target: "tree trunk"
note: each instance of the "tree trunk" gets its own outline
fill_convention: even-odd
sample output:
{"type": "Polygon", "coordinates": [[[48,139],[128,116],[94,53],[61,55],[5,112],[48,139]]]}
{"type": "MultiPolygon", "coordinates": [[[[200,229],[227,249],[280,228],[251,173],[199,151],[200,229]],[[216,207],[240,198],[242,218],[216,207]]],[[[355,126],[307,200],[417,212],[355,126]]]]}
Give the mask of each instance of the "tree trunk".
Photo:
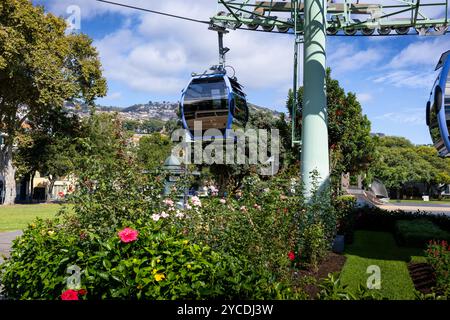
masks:
{"type": "Polygon", "coordinates": [[[50,178],[49,176],[49,183],[50,181],[47,191],[47,200],[45,201],[50,202],[52,198],[52,193],[54,185],[56,181],[56,178],[50,178]]]}
{"type": "Polygon", "coordinates": [[[30,203],[33,203],[34,193],[34,181],[35,173],[37,172],[33,171],[31,174],[30,185],[30,203]]]}
{"type": "Polygon", "coordinates": [[[0,173],[4,176],[5,184],[5,192],[4,205],[13,205],[15,201],[16,195],[16,182],[15,177],[16,169],[13,165],[13,144],[9,143],[2,148],[0,156],[0,173]]]}

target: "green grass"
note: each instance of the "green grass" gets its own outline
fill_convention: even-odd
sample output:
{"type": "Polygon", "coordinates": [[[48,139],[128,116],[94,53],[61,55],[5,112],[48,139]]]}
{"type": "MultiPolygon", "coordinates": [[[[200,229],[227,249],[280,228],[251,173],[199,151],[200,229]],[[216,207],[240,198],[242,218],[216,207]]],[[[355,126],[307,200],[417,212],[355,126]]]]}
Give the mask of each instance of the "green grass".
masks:
{"type": "Polygon", "coordinates": [[[50,218],[54,217],[61,207],[61,205],[55,204],[33,204],[31,205],[22,205],[4,206],[0,206],[0,232],[10,231],[15,230],[22,230],[37,217],[44,218],[50,218]]]}
{"type": "Polygon", "coordinates": [[[396,222],[396,234],[397,238],[402,245],[415,246],[421,248],[425,247],[425,246],[429,240],[445,240],[450,241],[450,233],[443,230],[438,226],[432,222],[428,220],[422,219],[416,220],[400,220],[396,222]]]}
{"type": "Polygon", "coordinates": [[[437,204],[446,205],[450,206],[450,200],[446,199],[447,200],[436,200],[424,201],[420,199],[404,199],[400,200],[394,199],[390,199],[389,202],[394,204],[397,203],[402,203],[409,204],[407,203],[416,204],[437,204]]]}
{"type": "Polygon", "coordinates": [[[341,280],[343,284],[348,284],[350,291],[355,291],[360,283],[366,286],[367,279],[371,274],[366,273],[368,267],[372,265],[376,265],[380,267],[381,273],[381,288],[379,291],[382,296],[395,300],[401,300],[414,299],[414,287],[407,268],[407,263],[411,261],[416,262],[424,262],[423,250],[415,248],[398,247],[391,233],[366,231],[355,231],[354,243],[346,248],[345,253],[347,260],[341,274],[341,280]]]}

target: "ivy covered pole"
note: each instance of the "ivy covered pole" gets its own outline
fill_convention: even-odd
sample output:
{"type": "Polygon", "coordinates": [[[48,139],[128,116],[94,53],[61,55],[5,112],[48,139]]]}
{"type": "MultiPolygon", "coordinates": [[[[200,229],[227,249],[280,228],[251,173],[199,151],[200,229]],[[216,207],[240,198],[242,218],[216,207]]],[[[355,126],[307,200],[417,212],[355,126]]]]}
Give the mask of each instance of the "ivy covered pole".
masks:
{"type": "Polygon", "coordinates": [[[327,118],[326,81],[326,9],[327,7],[326,0],[304,0],[304,91],[302,117],[302,140],[301,163],[301,175],[305,190],[305,196],[307,200],[311,197],[314,186],[313,180],[310,175],[315,172],[319,175],[318,182],[320,190],[329,182],[329,159],[327,118]]]}

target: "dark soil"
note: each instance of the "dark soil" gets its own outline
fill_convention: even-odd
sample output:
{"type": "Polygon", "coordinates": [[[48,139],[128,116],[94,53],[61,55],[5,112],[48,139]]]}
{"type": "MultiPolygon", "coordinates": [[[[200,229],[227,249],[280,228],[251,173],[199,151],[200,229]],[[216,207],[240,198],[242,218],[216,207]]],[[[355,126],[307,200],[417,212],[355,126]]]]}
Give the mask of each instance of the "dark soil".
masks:
{"type": "Polygon", "coordinates": [[[328,273],[340,273],[345,263],[346,259],[344,255],[337,254],[332,252],[329,252],[325,259],[319,264],[317,272],[310,270],[302,270],[298,271],[298,275],[299,279],[306,277],[309,277],[314,279],[313,283],[308,283],[303,286],[304,291],[309,295],[310,299],[315,299],[320,289],[318,285],[320,281],[328,277],[328,273]]]}
{"type": "Polygon", "coordinates": [[[408,269],[416,290],[426,294],[432,292],[432,288],[436,285],[436,279],[432,267],[427,263],[408,263],[408,269]]]}

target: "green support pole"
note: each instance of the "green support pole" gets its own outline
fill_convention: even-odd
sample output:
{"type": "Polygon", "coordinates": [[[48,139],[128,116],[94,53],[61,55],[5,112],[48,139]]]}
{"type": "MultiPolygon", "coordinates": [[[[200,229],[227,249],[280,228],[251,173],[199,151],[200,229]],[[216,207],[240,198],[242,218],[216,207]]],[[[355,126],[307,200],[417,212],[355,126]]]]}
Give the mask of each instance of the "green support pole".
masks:
{"type": "Polygon", "coordinates": [[[302,119],[302,141],[301,164],[301,173],[302,179],[305,189],[305,196],[307,200],[312,196],[313,185],[311,177],[311,173],[315,170],[319,173],[319,188],[322,189],[329,183],[329,160],[328,139],[326,93],[325,81],[326,73],[326,0],[304,0],[304,7],[305,16],[304,25],[304,91],[302,119]]]}

